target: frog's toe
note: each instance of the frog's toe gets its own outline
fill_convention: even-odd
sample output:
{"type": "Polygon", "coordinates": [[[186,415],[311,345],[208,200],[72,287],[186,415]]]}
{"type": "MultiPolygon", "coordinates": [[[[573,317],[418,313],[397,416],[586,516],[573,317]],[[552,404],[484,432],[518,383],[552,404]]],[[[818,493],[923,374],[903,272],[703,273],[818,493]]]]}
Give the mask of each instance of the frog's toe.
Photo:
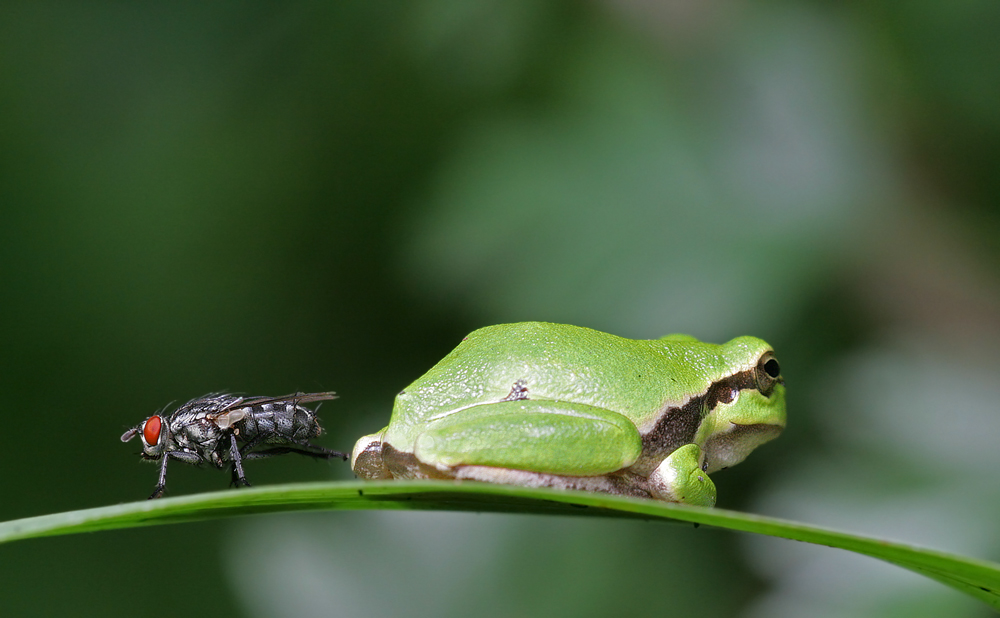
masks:
{"type": "Polygon", "coordinates": [[[383,456],[382,432],[364,436],[357,441],[351,454],[351,468],[358,477],[368,479],[382,479],[393,478],[386,465],[383,456]]]}

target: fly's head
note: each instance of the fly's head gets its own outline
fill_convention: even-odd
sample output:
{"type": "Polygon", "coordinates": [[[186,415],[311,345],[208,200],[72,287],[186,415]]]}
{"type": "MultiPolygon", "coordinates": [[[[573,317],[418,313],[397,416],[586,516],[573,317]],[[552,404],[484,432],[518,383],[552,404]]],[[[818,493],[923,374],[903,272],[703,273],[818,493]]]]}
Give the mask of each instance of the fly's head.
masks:
{"type": "Polygon", "coordinates": [[[162,457],[166,449],[170,431],[165,418],[159,415],[152,415],[136,427],[130,429],[121,436],[122,442],[127,442],[138,434],[143,444],[143,459],[158,459],[162,457]]]}

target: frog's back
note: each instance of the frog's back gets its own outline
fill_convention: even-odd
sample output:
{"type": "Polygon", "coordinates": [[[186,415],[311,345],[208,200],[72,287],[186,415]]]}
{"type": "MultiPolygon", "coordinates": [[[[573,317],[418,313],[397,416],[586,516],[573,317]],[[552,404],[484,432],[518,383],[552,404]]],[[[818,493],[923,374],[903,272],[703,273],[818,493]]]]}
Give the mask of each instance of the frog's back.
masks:
{"type": "Polygon", "coordinates": [[[637,420],[649,417],[669,403],[680,402],[705,388],[703,372],[675,371],[679,367],[712,363],[719,347],[689,338],[674,340],[632,340],[582,327],[539,322],[525,322],[484,327],[471,333],[454,350],[397,396],[391,424],[419,425],[475,405],[515,399],[544,399],[576,402],[612,410],[637,420]]]}

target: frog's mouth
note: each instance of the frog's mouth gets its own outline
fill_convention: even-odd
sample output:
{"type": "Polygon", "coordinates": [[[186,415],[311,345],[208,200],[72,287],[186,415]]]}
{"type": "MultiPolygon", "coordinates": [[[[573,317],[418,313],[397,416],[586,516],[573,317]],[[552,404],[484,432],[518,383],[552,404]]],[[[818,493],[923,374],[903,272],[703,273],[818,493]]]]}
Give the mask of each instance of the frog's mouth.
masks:
{"type": "Polygon", "coordinates": [[[706,464],[708,473],[735,465],[741,462],[757,447],[777,437],[783,429],[783,425],[771,424],[745,424],[731,423],[730,429],[714,436],[707,441],[704,447],[706,464]]]}

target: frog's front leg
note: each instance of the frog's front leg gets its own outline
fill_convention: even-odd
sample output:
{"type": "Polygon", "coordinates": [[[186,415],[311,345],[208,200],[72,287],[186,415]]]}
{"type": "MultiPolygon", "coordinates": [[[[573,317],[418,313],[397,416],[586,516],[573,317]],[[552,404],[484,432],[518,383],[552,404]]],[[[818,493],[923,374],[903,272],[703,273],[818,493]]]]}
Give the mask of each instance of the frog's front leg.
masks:
{"type": "Polygon", "coordinates": [[[701,466],[701,448],[695,444],[687,444],[677,449],[661,462],[649,477],[650,493],[655,497],[663,500],[701,506],[714,506],[716,499],[716,489],[713,482],[701,466]]]}

